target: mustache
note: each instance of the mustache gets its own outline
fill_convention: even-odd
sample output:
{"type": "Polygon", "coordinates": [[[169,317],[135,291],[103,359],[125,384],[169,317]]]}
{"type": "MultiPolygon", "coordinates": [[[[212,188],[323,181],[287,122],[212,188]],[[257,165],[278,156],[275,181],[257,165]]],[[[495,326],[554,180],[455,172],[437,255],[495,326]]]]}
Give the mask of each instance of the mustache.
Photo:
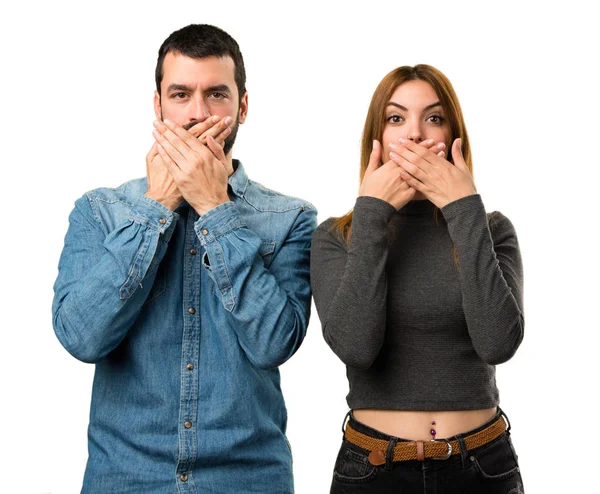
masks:
{"type": "Polygon", "coordinates": [[[189,131],[192,127],[201,122],[199,121],[192,121],[182,126],[184,129],[189,131]]]}

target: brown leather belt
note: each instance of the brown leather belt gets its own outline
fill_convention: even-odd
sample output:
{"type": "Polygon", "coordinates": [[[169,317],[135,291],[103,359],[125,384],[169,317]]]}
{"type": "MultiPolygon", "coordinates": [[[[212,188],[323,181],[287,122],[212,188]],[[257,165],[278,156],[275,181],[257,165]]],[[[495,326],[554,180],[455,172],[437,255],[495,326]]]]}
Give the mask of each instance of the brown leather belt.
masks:
{"type": "MultiPolygon", "coordinates": [[[[460,453],[460,445],[458,440],[451,440],[442,439],[433,441],[414,441],[397,443],[394,449],[393,461],[423,460],[430,459],[443,460],[460,453]]],[[[345,437],[347,441],[369,452],[369,462],[374,466],[386,464],[386,453],[390,442],[383,439],[377,439],[355,430],[347,422],[345,430],[345,437]]],[[[506,431],[507,424],[504,418],[501,416],[487,428],[463,438],[467,450],[471,450],[489,443],[506,431]]]]}

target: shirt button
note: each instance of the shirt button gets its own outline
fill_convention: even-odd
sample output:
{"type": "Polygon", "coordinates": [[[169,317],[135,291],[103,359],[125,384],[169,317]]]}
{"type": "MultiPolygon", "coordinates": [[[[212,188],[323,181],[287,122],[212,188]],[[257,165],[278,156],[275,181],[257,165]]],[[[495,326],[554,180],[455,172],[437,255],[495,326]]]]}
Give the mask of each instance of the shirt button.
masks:
{"type": "Polygon", "coordinates": [[[191,371],[192,370],[194,369],[194,365],[190,363],[191,364],[187,364],[186,367],[186,369],[191,371]]]}
{"type": "Polygon", "coordinates": [[[186,429],[190,429],[192,427],[192,423],[190,421],[186,421],[185,423],[184,421],[184,426],[186,429]]]}
{"type": "Polygon", "coordinates": [[[195,314],[196,311],[195,308],[191,307],[188,310],[188,312],[191,314],[195,314]]]}
{"type": "Polygon", "coordinates": [[[196,255],[197,254],[197,250],[196,249],[192,249],[188,252],[192,255],[196,255]]]}
{"type": "Polygon", "coordinates": [[[188,478],[188,475],[187,474],[183,474],[180,476],[180,480],[183,482],[187,482],[188,478]]]}
{"type": "Polygon", "coordinates": [[[209,233],[207,229],[202,229],[201,231],[202,235],[206,236],[209,233]]]}
{"type": "Polygon", "coordinates": [[[164,218],[160,218],[159,221],[160,224],[164,225],[166,223],[166,219],[164,218]]]}

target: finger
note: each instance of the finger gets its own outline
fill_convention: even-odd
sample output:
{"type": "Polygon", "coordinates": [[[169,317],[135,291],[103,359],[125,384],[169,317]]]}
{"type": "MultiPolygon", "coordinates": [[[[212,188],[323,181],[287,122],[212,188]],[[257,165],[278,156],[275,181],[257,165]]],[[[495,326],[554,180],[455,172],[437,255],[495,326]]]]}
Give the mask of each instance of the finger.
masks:
{"type": "MultiPolygon", "coordinates": [[[[399,139],[400,145],[400,151],[403,147],[411,153],[419,157],[426,162],[431,164],[435,166],[440,163],[437,160],[437,154],[414,142],[409,139],[401,138],[399,139]]],[[[410,155],[411,154],[395,151],[400,154],[414,163],[417,164],[417,158],[410,155]]]]}
{"type": "Polygon", "coordinates": [[[161,157],[164,164],[169,172],[177,182],[177,178],[181,171],[179,167],[176,162],[172,159],[165,149],[161,144],[157,143],[157,149],[158,153],[161,157]]]}
{"type": "Polygon", "coordinates": [[[423,192],[427,190],[425,184],[414,177],[404,169],[400,169],[400,174],[401,178],[411,187],[416,190],[423,192]]]}
{"type": "Polygon", "coordinates": [[[392,151],[390,154],[390,158],[399,166],[407,172],[412,176],[416,178],[422,182],[427,179],[427,174],[418,166],[392,151]]]}
{"type": "Polygon", "coordinates": [[[427,139],[429,140],[422,141],[419,145],[427,149],[431,149],[434,145],[435,143],[434,139],[427,139]]]}
{"type": "Polygon", "coordinates": [[[222,145],[225,141],[228,136],[232,133],[232,128],[230,127],[226,127],[222,132],[215,137],[214,138],[216,142],[222,145]]]}
{"type": "Polygon", "coordinates": [[[215,126],[221,124],[222,120],[218,115],[214,115],[200,122],[198,122],[193,126],[188,129],[188,130],[194,137],[198,138],[204,133],[208,131],[215,126]]]}
{"type": "Polygon", "coordinates": [[[169,140],[171,144],[179,150],[181,154],[185,156],[189,159],[191,159],[191,151],[200,152],[203,147],[193,135],[176,123],[166,119],[163,123],[157,121],[156,128],[169,140]]]}
{"type": "Polygon", "coordinates": [[[370,154],[369,162],[367,168],[365,172],[365,176],[366,176],[375,171],[381,164],[381,145],[378,140],[373,140],[372,150],[370,154]]]}
{"type": "MultiPolygon", "coordinates": [[[[164,155],[160,153],[161,149],[167,153],[171,160],[175,162],[178,166],[183,163],[185,159],[183,155],[178,148],[177,148],[162,134],[156,129],[153,132],[153,136],[160,147],[157,146],[161,157],[164,155]]],[[[176,135],[171,132],[173,136],[177,137],[176,135]]]]}
{"type": "Polygon", "coordinates": [[[416,165],[402,156],[398,154],[391,150],[390,154],[390,158],[399,166],[405,170],[409,173],[414,177],[418,179],[422,182],[427,179],[427,172],[420,167],[416,165]]]}
{"type": "Polygon", "coordinates": [[[469,171],[463,156],[462,151],[461,139],[459,138],[454,140],[452,147],[452,156],[454,164],[460,170],[468,172],[469,171]]]}
{"type": "Polygon", "coordinates": [[[201,143],[206,144],[207,142],[207,137],[210,136],[214,137],[217,142],[223,143],[225,139],[231,132],[231,126],[233,119],[229,116],[220,121],[209,129],[200,135],[198,139],[201,143]]]}
{"type": "Polygon", "coordinates": [[[151,162],[158,154],[157,144],[155,140],[150,150],[146,156],[146,160],[147,162],[151,162]]]}
{"type": "Polygon", "coordinates": [[[214,137],[208,135],[207,140],[207,145],[210,150],[221,163],[226,167],[227,161],[224,152],[223,146],[216,141],[214,137]]]}

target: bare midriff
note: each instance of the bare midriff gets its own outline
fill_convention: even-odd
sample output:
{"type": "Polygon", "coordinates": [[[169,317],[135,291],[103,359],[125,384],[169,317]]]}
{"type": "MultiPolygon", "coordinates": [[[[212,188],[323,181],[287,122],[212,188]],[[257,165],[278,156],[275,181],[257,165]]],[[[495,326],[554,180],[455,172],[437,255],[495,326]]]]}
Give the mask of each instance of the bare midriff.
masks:
{"type": "Polygon", "coordinates": [[[424,441],[447,438],[470,431],[488,422],[496,414],[497,408],[463,411],[409,411],[387,410],[359,409],[353,410],[354,418],[367,426],[394,437],[416,441],[420,440],[424,441]]]}

